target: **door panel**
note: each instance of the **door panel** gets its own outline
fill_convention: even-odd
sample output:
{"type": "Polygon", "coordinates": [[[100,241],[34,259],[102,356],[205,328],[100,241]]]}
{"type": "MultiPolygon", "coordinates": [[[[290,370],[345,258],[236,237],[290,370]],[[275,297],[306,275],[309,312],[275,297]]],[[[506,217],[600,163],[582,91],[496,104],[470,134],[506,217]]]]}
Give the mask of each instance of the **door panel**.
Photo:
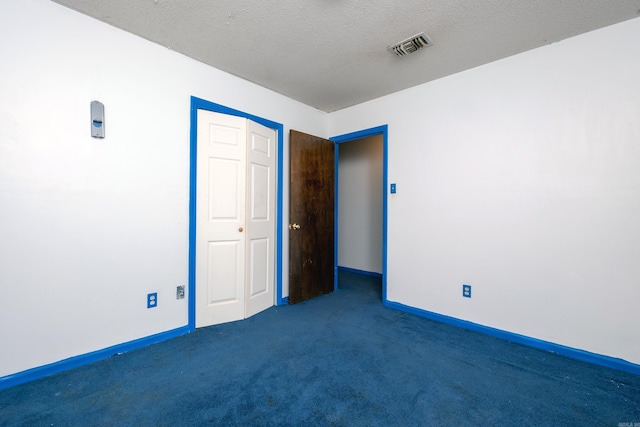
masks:
{"type": "Polygon", "coordinates": [[[290,135],[290,215],[289,238],[289,302],[294,303],[332,292],[334,287],[334,142],[325,139],[291,130],[290,135]]]}
{"type": "Polygon", "coordinates": [[[198,139],[196,225],[196,326],[200,327],[244,318],[245,310],[244,286],[245,278],[245,233],[240,231],[244,224],[246,176],[246,120],[207,111],[198,110],[198,139]]]}
{"type": "Polygon", "coordinates": [[[250,186],[252,190],[250,194],[250,219],[255,222],[260,221],[269,221],[270,214],[269,209],[270,208],[269,201],[270,196],[269,191],[270,176],[271,168],[261,165],[255,164],[251,164],[250,179],[250,186]]]}
{"type": "Polygon", "coordinates": [[[209,189],[208,194],[208,206],[209,204],[208,217],[209,221],[218,221],[231,220],[240,221],[238,193],[243,190],[243,183],[241,178],[242,168],[242,161],[217,158],[209,158],[209,167],[207,184],[209,189]]]}
{"type": "Polygon", "coordinates": [[[240,258],[242,257],[241,246],[238,242],[209,242],[208,247],[208,263],[207,268],[208,272],[207,283],[207,305],[210,307],[217,304],[227,304],[236,303],[242,298],[237,289],[242,289],[241,285],[242,273],[240,258]]]}
{"type": "Polygon", "coordinates": [[[250,275],[249,278],[249,291],[248,296],[251,298],[255,298],[260,296],[265,293],[269,292],[270,289],[268,280],[264,280],[269,276],[269,258],[269,239],[253,239],[250,244],[249,253],[250,251],[249,259],[251,260],[251,264],[248,269],[250,275]]]}
{"type": "Polygon", "coordinates": [[[248,131],[248,177],[247,236],[248,240],[247,263],[246,308],[246,318],[275,305],[275,263],[276,183],[276,132],[252,121],[247,121],[248,131]]]}

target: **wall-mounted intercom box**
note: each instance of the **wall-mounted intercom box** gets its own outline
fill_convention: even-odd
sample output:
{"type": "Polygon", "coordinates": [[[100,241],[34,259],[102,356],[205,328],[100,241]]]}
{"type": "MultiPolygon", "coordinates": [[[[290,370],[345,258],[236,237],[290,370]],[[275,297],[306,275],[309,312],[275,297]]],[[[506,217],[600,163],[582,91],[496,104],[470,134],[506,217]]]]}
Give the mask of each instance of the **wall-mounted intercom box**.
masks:
{"type": "Polygon", "coordinates": [[[95,138],[105,138],[104,112],[104,106],[101,102],[97,101],[92,101],[90,106],[91,116],[91,136],[95,138]]]}

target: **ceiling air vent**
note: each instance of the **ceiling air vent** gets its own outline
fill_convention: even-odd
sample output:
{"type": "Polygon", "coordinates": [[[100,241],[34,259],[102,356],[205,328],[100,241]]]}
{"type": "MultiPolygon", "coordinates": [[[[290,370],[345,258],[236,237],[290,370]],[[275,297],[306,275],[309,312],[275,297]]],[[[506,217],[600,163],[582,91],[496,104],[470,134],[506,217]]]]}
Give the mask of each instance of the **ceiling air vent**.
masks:
{"type": "Polygon", "coordinates": [[[415,52],[420,49],[431,45],[432,43],[424,33],[421,33],[398,43],[387,48],[398,56],[405,56],[411,53],[415,52]]]}

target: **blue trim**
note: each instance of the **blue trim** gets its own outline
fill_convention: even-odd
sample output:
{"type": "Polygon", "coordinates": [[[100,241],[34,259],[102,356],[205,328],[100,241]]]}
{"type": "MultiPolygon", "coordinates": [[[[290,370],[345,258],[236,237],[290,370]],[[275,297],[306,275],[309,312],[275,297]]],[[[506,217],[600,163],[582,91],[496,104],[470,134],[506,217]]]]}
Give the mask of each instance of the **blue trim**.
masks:
{"type": "Polygon", "coordinates": [[[282,299],[282,303],[278,305],[285,305],[289,303],[289,297],[287,296],[282,299]]]}
{"type": "Polygon", "coordinates": [[[116,345],[100,350],[73,357],[54,363],[38,367],[0,378],[0,390],[21,384],[84,365],[105,359],[114,355],[123,353],[171,339],[191,332],[189,325],[176,329],[160,333],[139,339],[116,345]]]}
{"type": "Polygon", "coordinates": [[[282,293],[283,262],[282,258],[283,246],[283,170],[284,148],[284,126],[281,124],[277,124],[278,144],[277,172],[277,190],[276,223],[276,305],[283,305],[288,304],[288,297],[284,301],[282,293]]]}
{"type": "Polygon", "coordinates": [[[340,143],[348,142],[353,140],[360,139],[380,134],[386,134],[388,130],[388,125],[383,125],[371,128],[336,136],[329,139],[339,144],[340,143]]]}
{"type": "Polygon", "coordinates": [[[196,174],[197,152],[197,110],[200,109],[246,118],[272,129],[276,130],[278,141],[277,174],[276,228],[276,305],[282,305],[286,304],[282,296],[282,242],[283,228],[282,224],[283,212],[283,177],[284,125],[258,116],[191,96],[191,121],[190,144],[191,153],[190,160],[191,164],[190,181],[189,238],[189,326],[195,330],[195,267],[196,219],[195,215],[196,203],[196,174]]]}
{"type": "Polygon", "coordinates": [[[338,265],[338,270],[344,272],[369,276],[380,278],[382,278],[383,275],[380,273],[366,271],[347,267],[339,266],[338,265]]]}
{"type": "Polygon", "coordinates": [[[338,171],[339,159],[339,144],[334,142],[334,265],[334,291],[338,289],[338,252],[339,244],[338,246],[339,226],[338,218],[339,204],[339,175],[338,171]]]}
{"type": "Polygon", "coordinates": [[[197,171],[197,105],[192,96],[191,101],[190,124],[190,150],[189,201],[189,233],[188,256],[188,291],[187,295],[188,301],[188,325],[191,330],[195,329],[195,291],[196,257],[195,247],[196,237],[196,203],[197,195],[196,191],[197,171]]]}
{"type": "Polygon", "coordinates": [[[602,355],[561,345],[482,325],[448,316],[405,305],[400,303],[385,301],[384,306],[443,323],[493,336],[508,341],[539,349],[568,357],[590,363],[635,374],[640,375],[640,365],[625,361],[625,360],[602,355]]]}
{"type": "Polygon", "coordinates": [[[387,193],[388,181],[388,128],[385,124],[383,132],[383,183],[382,187],[383,198],[382,196],[383,204],[383,246],[382,250],[383,262],[382,268],[383,272],[382,285],[382,298],[383,302],[387,301],[387,247],[388,238],[387,240],[388,232],[388,197],[387,193]]]}
{"type": "MultiPolygon", "coordinates": [[[[376,127],[367,129],[337,136],[329,139],[336,143],[336,149],[340,143],[342,143],[377,135],[382,135],[383,139],[383,169],[382,198],[383,204],[382,227],[382,271],[382,299],[383,303],[387,301],[387,241],[388,229],[387,225],[388,221],[388,203],[387,199],[388,177],[388,124],[376,127]]],[[[334,252],[337,256],[337,243],[338,217],[337,201],[338,195],[337,185],[338,179],[338,168],[336,162],[336,191],[335,195],[336,199],[335,223],[336,229],[336,237],[334,241],[335,248],[334,252]]],[[[337,259],[334,265],[337,265],[337,259]]],[[[338,152],[336,150],[336,158],[338,152]]]]}

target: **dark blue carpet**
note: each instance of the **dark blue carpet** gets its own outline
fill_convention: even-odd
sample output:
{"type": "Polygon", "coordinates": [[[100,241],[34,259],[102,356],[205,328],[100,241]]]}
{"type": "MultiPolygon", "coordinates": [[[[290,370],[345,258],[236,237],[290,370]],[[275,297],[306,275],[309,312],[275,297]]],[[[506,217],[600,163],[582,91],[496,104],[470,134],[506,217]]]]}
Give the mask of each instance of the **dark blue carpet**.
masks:
{"type": "Polygon", "coordinates": [[[0,391],[0,426],[197,426],[202,425],[291,426],[611,426],[640,423],[640,376],[578,361],[382,307],[379,279],[341,272],[339,291],[296,305],[273,308],[244,321],[200,329],[191,334],[8,389],[0,391]]]}

